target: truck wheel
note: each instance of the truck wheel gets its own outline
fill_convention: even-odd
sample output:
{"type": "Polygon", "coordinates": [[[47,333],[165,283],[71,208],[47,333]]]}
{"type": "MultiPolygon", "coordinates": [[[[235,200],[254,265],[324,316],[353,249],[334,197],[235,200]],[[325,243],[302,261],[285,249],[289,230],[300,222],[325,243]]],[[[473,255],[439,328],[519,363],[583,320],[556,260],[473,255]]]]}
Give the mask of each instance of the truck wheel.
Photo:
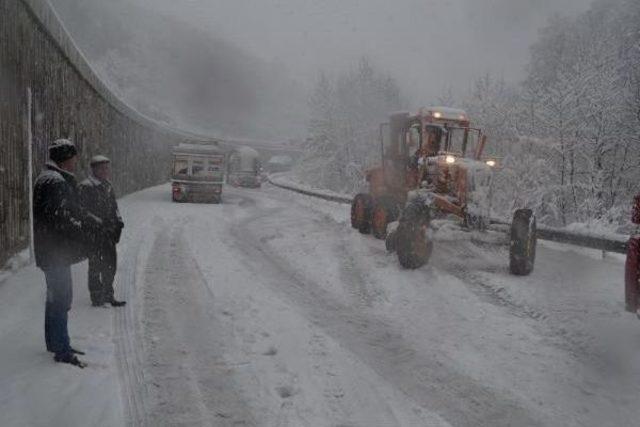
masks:
{"type": "Polygon", "coordinates": [[[530,274],[533,269],[535,260],[537,239],[536,226],[536,220],[533,212],[529,209],[519,209],[514,213],[510,237],[510,272],[514,275],[525,276],[530,274]]]}
{"type": "Polygon", "coordinates": [[[351,211],[351,224],[353,228],[357,229],[364,234],[368,234],[371,229],[371,223],[373,199],[369,194],[361,193],[355,196],[352,202],[351,211]]]}
{"type": "Polygon", "coordinates": [[[429,207],[425,205],[420,201],[408,205],[403,212],[400,219],[400,223],[396,232],[395,245],[399,262],[403,268],[412,269],[416,269],[426,264],[430,257],[433,250],[433,242],[427,239],[426,232],[430,222],[430,214],[429,207]]]}

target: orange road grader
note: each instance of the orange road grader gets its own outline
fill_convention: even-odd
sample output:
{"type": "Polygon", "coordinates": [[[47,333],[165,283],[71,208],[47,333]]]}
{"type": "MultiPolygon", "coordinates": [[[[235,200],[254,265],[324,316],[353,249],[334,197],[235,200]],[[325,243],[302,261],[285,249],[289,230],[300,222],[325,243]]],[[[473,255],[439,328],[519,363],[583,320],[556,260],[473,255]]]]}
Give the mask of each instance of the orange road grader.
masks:
{"type": "Polygon", "coordinates": [[[380,145],[381,165],[365,171],[369,192],[355,195],[351,207],[351,225],[365,235],[371,233],[377,238],[386,239],[387,250],[396,251],[400,264],[405,268],[416,269],[427,263],[433,250],[433,229],[435,223],[448,222],[463,231],[506,231],[509,243],[510,271],[516,275],[527,275],[533,270],[536,248],[536,221],[531,209],[517,209],[509,228],[490,220],[493,179],[498,159],[483,157],[487,139],[480,129],[471,127],[467,114],[463,110],[440,107],[422,108],[417,114],[401,113],[391,114],[389,122],[380,125],[380,145]]]}

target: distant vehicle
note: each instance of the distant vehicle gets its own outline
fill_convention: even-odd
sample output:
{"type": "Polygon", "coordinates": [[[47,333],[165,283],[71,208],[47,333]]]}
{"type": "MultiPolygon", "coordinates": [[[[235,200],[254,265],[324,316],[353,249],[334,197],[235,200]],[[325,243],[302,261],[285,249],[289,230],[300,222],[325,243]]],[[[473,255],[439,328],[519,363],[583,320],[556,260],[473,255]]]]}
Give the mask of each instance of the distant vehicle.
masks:
{"type": "Polygon", "coordinates": [[[234,186],[257,188],[261,186],[261,182],[260,173],[261,169],[260,154],[255,150],[248,147],[238,147],[229,154],[227,162],[227,183],[234,186]]]}
{"type": "Polygon", "coordinates": [[[173,152],[172,183],[172,199],[176,202],[207,202],[220,203],[222,199],[222,193],[225,165],[225,154],[217,142],[200,141],[187,141],[175,146],[173,152]]]}
{"type": "Polygon", "coordinates": [[[266,168],[270,173],[285,172],[291,170],[293,165],[293,160],[290,156],[286,155],[277,155],[272,157],[271,157],[267,163],[266,168]]]}

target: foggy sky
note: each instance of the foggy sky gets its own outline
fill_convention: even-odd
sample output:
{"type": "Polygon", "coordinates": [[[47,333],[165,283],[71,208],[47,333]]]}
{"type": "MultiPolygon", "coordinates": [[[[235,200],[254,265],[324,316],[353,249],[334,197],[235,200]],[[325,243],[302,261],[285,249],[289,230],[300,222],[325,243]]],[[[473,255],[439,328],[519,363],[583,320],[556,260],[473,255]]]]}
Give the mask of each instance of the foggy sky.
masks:
{"type": "Polygon", "coordinates": [[[422,104],[441,94],[451,85],[456,92],[464,92],[479,75],[490,71],[513,81],[519,78],[528,59],[528,47],[535,41],[539,28],[554,14],[572,15],[587,8],[591,0],[232,0],[130,0],[186,21],[211,33],[225,37],[251,53],[268,61],[280,64],[294,77],[304,82],[313,82],[319,71],[340,71],[364,55],[370,56],[373,62],[398,80],[404,92],[414,103],[422,104]]]}

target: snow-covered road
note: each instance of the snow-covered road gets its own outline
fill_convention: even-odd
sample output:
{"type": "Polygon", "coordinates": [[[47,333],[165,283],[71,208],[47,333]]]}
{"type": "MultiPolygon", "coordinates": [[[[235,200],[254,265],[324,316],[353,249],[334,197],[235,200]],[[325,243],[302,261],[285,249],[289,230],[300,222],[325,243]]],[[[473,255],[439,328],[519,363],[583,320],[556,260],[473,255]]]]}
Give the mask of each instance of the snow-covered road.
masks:
{"type": "Polygon", "coordinates": [[[317,200],[268,186],[261,190],[225,189],[225,202],[219,205],[171,203],[167,185],[128,196],[120,202],[127,226],[121,250],[116,293],[131,302],[122,310],[90,309],[81,265],[76,270],[76,302],[70,323],[72,340],[88,350],[89,369],[56,366],[44,352],[41,335],[43,287],[41,274],[28,267],[0,286],[0,425],[130,425],[383,426],[618,426],[637,425],[640,415],[640,322],[622,310],[623,260],[560,245],[540,244],[536,269],[529,278],[508,276],[506,250],[458,241],[439,242],[429,265],[417,271],[401,270],[393,254],[387,254],[381,241],[356,233],[348,224],[348,206],[317,200]]]}

